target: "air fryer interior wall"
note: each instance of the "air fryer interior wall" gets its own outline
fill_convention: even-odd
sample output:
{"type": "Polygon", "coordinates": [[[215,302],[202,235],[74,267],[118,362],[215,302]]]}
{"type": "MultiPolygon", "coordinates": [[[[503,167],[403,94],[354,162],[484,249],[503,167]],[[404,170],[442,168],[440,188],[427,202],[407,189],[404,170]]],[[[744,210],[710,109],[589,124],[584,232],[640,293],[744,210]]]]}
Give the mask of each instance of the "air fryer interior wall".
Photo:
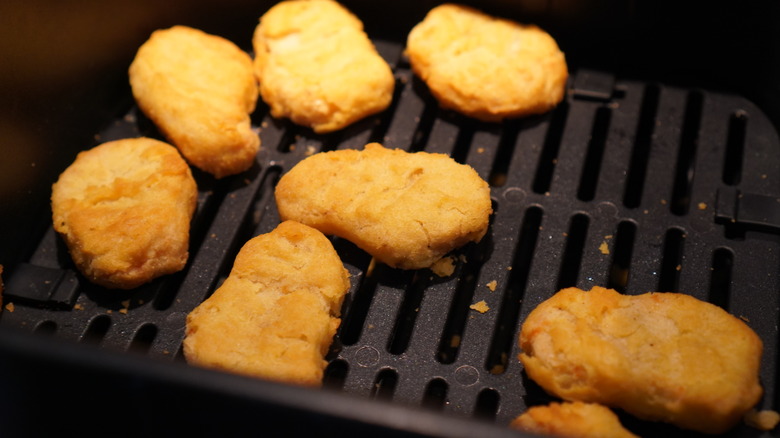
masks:
{"type": "MultiPolygon", "coordinates": [[[[154,412],[136,410],[138,432],[173,421],[212,427],[248,428],[260,411],[291,425],[296,415],[317,422],[320,431],[349,430],[389,436],[420,435],[475,436],[504,433],[505,424],[528,406],[551,399],[524,376],[516,357],[517,328],[532,307],[561,287],[603,285],[625,292],[682,291],[714,303],[745,319],[763,337],[765,349],[761,378],[766,391],[761,407],[777,410],[778,377],[779,257],[776,205],[780,164],[777,104],[780,98],[775,4],[685,6],[604,0],[587,2],[483,2],[476,6],[489,12],[541,25],[555,36],[567,56],[572,74],[567,100],[549,114],[501,124],[482,124],[439,109],[422,83],[413,77],[402,53],[406,33],[435,3],[344,2],[360,17],[382,55],[394,66],[398,86],[392,108],[339,133],[322,136],[270,117],[262,103],[252,118],[264,141],[257,167],[239,177],[218,181],[196,171],[200,193],[187,269],[130,292],[105,291],[80,279],[50,224],[49,187],[79,151],[111,139],[160,134],[133,104],[125,73],[135,51],[153,29],[183,23],[230,38],[248,51],[255,22],[270,4],[195,2],[141,3],[3,4],[0,11],[9,44],[3,47],[2,98],[0,263],[5,265],[6,298],[16,309],[0,313],[0,345],[5,395],[0,401],[9,424],[51,431],[56,423],[39,423],[35,411],[63,421],[92,412],[110,419],[112,399],[126,416],[135,403],[151,403],[154,412]],[[183,364],[180,351],[184,317],[224,279],[237,250],[251,236],[271,230],[278,222],[272,195],[274,181],[309,152],[360,147],[371,140],[410,150],[444,152],[472,166],[491,183],[495,212],[487,239],[457,251],[465,260],[452,277],[438,278],[427,271],[407,272],[374,266],[363,252],[339,238],[333,242],[352,275],[352,286],[322,392],[310,392],[194,369],[183,364]],[[24,409],[64,394],[88,395],[78,404],[60,402],[39,411],[24,409]],[[483,299],[491,309],[482,315],[468,306],[483,299]]],[[[642,423],[624,416],[625,423],[648,436],[686,434],[668,426],[642,423]]],[[[755,436],[755,432],[741,426],[733,436],[755,436]]]]}

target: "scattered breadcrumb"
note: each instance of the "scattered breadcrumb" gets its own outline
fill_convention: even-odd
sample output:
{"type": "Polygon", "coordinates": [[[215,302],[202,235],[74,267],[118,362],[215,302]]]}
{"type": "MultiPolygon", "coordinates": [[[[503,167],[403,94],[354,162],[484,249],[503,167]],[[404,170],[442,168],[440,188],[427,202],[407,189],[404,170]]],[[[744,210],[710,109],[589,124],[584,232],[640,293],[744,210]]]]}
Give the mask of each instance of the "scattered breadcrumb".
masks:
{"type": "Polygon", "coordinates": [[[698,205],[699,210],[706,210],[707,208],[707,204],[703,202],[700,202],[698,205]]]}
{"type": "Polygon", "coordinates": [[[603,237],[607,240],[608,240],[612,238],[614,236],[610,235],[607,235],[603,237]]]}
{"type": "Polygon", "coordinates": [[[603,241],[599,247],[599,251],[603,254],[606,255],[610,253],[609,248],[609,247],[606,241],[603,241]]]}
{"type": "Polygon", "coordinates": [[[675,269],[678,271],[681,271],[681,267],[682,268],[680,264],[678,264],[675,269]]]}
{"type": "Polygon", "coordinates": [[[8,312],[13,313],[15,309],[14,304],[10,302],[7,304],[6,304],[5,308],[8,312]]]}
{"type": "Polygon", "coordinates": [[[661,199],[660,202],[662,205],[666,205],[667,203],[668,202],[664,199],[661,199]]]}
{"type": "Polygon", "coordinates": [[[305,156],[310,156],[314,154],[316,151],[315,147],[310,145],[309,144],[306,148],[305,156]]]}
{"type": "Polygon", "coordinates": [[[450,344],[451,348],[455,348],[459,347],[461,340],[461,336],[459,335],[453,335],[451,338],[450,344]]]}
{"type": "Polygon", "coordinates": [[[494,280],[490,282],[485,285],[492,291],[495,291],[497,286],[497,282],[498,281],[494,280]]]}
{"type": "Polygon", "coordinates": [[[455,269],[454,258],[450,256],[448,256],[440,259],[433,264],[430,268],[432,272],[440,277],[447,277],[453,274],[455,269]]]}
{"type": "Polygon", "coordinates": [[[80,310],[80,311],[84,310],[84,306],[82,304],[78,303],[73,306],[74,311],[75,310],[80,310]]]}
{"type": "Polygon", "coordinates": [[[481,313],[486,313],[489,309],[489,307],[484,300],[478,302],[471,305],[469,309],[475,310],[481,313]]]}
{"type": "Polygon", "coordinates": [[[477,150],[478,153],[481,154],[485,152],[485,148],[483,147],[479,147],[477,150]]]}
{"type": "Polygon", "coordinates": [[[750,410],[745,414],[744,419],[745,423],[749,426],[764,431],[769,431],[775,428],[780,422],[780,413],[770,410],[761,410],[763,411],[750,410]]]}
{"type": "Polygon", "coordinates": [[[489,372],[492,374],[496,375],[504,373],[506,370],[506,366],[508,358],[507,353],[501,353],[500,360],[500,362],[492,366],[489,372]]]}
{"type": "Polygon", "coordinates": [[[117,311],[122,314],[126,314],[128,313],[128,309],[126,308],[122,308],[117,311]]]}

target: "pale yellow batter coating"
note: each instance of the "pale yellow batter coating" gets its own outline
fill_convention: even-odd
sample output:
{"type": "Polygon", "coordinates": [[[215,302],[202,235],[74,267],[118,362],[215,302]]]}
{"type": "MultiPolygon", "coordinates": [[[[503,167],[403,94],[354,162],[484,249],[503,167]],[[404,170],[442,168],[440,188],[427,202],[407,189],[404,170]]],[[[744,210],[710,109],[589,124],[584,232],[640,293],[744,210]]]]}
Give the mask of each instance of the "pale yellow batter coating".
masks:
{"type": "Polygon", "coordinates": [[[251,57],[227,39],[184,26],[175,26],[168,29],[155,31],[139,49],[129,69],[129,77],[133,94],[139,106],[191,164],[219,178],[243,172],[252,166],[260,146],[260,139],[251,127],[250,114],[254,111],[257,98],[257,83],[253,73],[251,57]]]}
{"type": "Polygon", "coordinates": [[[683,428],[709,433],[722,433],[733,427],[760,398],[762,393],[758,375],[762,351],[762,341],[744,322],[716,306],[679,293],[651,293],[634,296],[621,295],[614,290],[594,287],[589,293],[572,287],[562,290],[533,310],[523,324],[519,340],[521,351],[520,358],[529,377],[549,392],[564,399],[598,403],[622,409],[642,419],[669,422],[683,428]]]}
{"type": "Polygon", "coordinates": [[[162,275],[179,271],[185,266],[188,256],[190,221],[196,206],[197,188],[188,165],[173,146],[153,139],[136,138],[108,142],[78,154],[77,158],[61,175],[52,188],[51,200],[54,229],[62,236],[79,271],[89,280],[104,287],[127,289],[136,287],[162,275]]]}
{"type": "Polygon", "coordinates": [[[340,322],[339,318],[343,299],[349,288],[349,275],[329,240],[319,231],[293,221],[285,221],[271,232],[251,239],[240,249],[229,277],[211,296],[188,315],[183,347],[186,360],[191,364],[272,380],[301,385],[314,386],[320,385],[326,364],[324,360],[340,322]]]}
{"type": "Polygon", "coordinates": [[[492,210],[489,185],[469,166],[457,163],[447,155],[422,152],[411,153],[396,149],[386,149],[376,142],[365,146],[364,150],[342,150],[316,154],[301,161],[281,178],[275,190],[277,206],[282,219],[292,219],[316,228],[324,233],[344,237],[389,266],[407,269],[427,268],[451,251],[469,242],[478,242],[487,231],[492,210]]]}
{"type": "Polygon", "coordinates": [[[274,117],[291,119],[295,123],[312,128],[316,133],[325,133],[341,129],[361,119],[386,109],[391,102],[394,86],[393,72],[377,52],[365,32],[361,21],[337,2],[328,0],[291,0],[278,3],[262,16],[254,34],[255,70],[260,83],[260,92],[263,99],[269,106],[274,117]]]}
{"type": "Polygon", "coordinates": [[[532,433],[567,438],[637,438],[637,436],[626,429],[620,422],[616,414],[606,407],[598,404],[578,402],[555,403],[543,406],[533,406],[510,423],[510,428],[532,433]]]}
{"type": "Polygon", "coordinates": [[[414,72],[425,82],[442,107],[455,110],[469,116],[488,122],[546,112],[554,107],[563,99],[568,73],[565,57],[552,37],[535,25],[522,25],[509,20],[493,17],[471,8],[454,4],[443,4],[432,9],[423,20],[408,35],[406,52],[414,72]]]}

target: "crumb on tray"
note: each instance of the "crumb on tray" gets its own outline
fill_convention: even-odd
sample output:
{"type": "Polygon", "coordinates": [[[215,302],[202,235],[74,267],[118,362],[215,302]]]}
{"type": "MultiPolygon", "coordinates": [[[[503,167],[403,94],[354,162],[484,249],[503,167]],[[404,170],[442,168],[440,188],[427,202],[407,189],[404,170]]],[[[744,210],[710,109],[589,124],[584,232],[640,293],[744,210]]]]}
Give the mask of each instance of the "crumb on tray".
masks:
{"type": "Polygon", "coordinates": [[[487,304],[484,300],[478,302],[471,305],[469,309],[475,310],[481,313],[485,313],[489,310],[489,306],[487,304]]]}
{"type": "Polygon", "coordinates": [[[430,268],[433,273],[440,277],[447,277],[453,274],[455,268],[454,261],[454,257],[448,256],[440,259],[433,264],[430,268]]]}
{"type": "Polygon", "coordinates": [[[745,415],[744,420],[746,424],[754,428],[764,431],[769,431],[777,427],[778,423],[780,423],[780,413],[770,410],[763,410],[759,411],[755,410],[750,410],[745,415]]]}

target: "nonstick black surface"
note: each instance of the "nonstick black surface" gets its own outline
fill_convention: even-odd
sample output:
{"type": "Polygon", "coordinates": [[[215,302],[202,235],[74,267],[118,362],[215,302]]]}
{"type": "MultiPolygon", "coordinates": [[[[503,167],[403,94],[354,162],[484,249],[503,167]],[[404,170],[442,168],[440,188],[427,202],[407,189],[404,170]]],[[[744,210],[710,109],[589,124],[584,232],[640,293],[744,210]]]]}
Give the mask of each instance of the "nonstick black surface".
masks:
{"type": "MultiPolygon", "coordinates": [[[[778,410],[779,375],[780,265],[780,143],[775,127],[759,108],[741,96],[725,92],[626,78],[606,70],[573,67],[566,100],[549,114],[497,124],[484,124],[438,108],[427,89],[409,70],[400,40],[374,38],[379,51],[395,70],[396,90],[392,108],[334,134],[321,135],[271,117],[262,102],[252,117],[263,143],[255,167],[243,174],[217,181],[195,170],[200,193],[191,235],[190,259],[185,270],[131,291],[108,291],[87,282],[76,272],[64,246],[50,226],[32,242],[30,255],[4,271],[6,309],[0,315],[0,342],[8,388],[0,404],[13,424],[48,431],[52,424],[35,420],[14,397],[33,404],[55,392],[70,400],[81,391],[90,399],[85,405],[100,412],[94,396],[111,398],[108,388],[115,387],[118,407],[144,402],[163,412],[132,411],[147,422],[134,423],[140,432],[171,417],[218,428],[227,417],[237,426],[253,416],[276,418],[297,434],[312,429],[294,418],[311,419],[322,434],[339,428],[382,436],[411,434],[465,436],[506,433],[505,424],[529,406],[553,400],[523,374],[516,343],[520,324],[534,307],[563,287],[607,286],[627,294],[661,291],[683,292],[720,306],[746,321],[765,342],[760,379],[766,392],[758,408],[778,410]],[[486,238],[456,251],[456,273],[442,279],[428,270],[402,271],[371,263],[370,257],[350,243],[334,237],[333,243],[351,274],[352,283],[322,391],[299,390],[187,367],[181,353],[185,317],[226,278],[238,249],[251,237],[272,230],[279,222],[272,191],[279,176],[313,152],[360,147],[373,140],[392,148],[445,153],[475,168],[490,184],[495,212],[486,238]],[[484,314],[469,307],[481,300],[490,308],[484,314]]],[[[163,138],[126,93],[119,95],[110,122],[94,132],[93,144],[140,135],[163,138]]],[[[645,423],[622,415],[623,423],[642,436],[692,436],[669,426],[645,423]]],[[[54,400],[58,422],[76,408],[67,401],[54,400]]],[[[775,436],[740,426],[727,436],[775,436]]]]}

